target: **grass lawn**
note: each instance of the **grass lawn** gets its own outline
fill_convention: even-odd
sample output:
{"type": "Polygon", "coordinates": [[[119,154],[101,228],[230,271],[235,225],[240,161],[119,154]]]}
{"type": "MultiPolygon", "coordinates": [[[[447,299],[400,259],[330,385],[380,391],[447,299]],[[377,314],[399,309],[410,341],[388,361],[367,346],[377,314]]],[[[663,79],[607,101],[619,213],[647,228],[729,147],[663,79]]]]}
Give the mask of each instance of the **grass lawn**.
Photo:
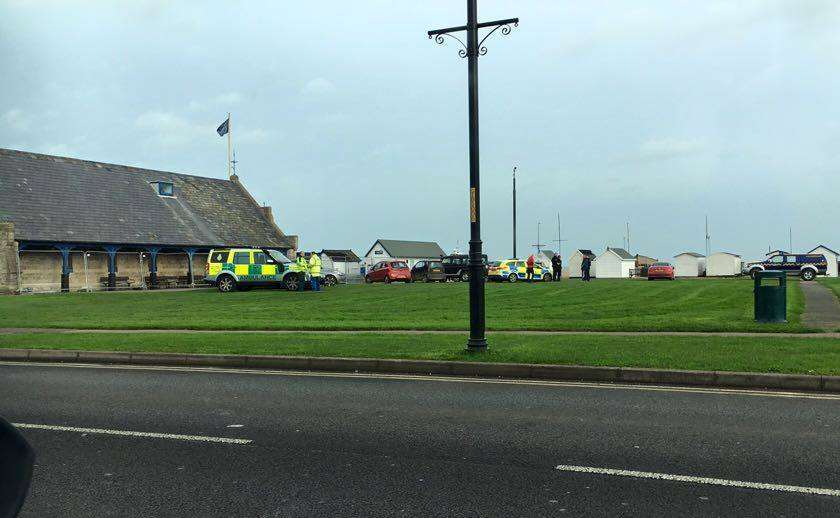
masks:
{"type": "Polygon", "coordinates": [[[33,333],[0,335],[0,347],[75,349],[142,352],[147,351],[198,353],[305,355],[316,356],[451,360],[609,366],[840,375],[840,339],[773,337],[674,337],[670,336],[534,335],[498,334],[490,337],[490,351],[480,355],[464,353],[466,335],[353,333],[349,334],[226,334],[222,332],[205,334],[165,333],[143,334],[108,333],[33,333]]]}
{"type": "Polygon", "coordinates": [[[840,278],[818,277],[817,281],[830,289],[840,298],[840,278]]]}
{"type": "MultiPolygon", "coordinates": [[[[141,328],[184,329],[258,329],[357,330],[397,329],[412,330],[462,330],[468,327],[468,286],[462,282],[441,284],[357,285],[335,287],[320,293],[259,290],[222,294],[215,290],[169,292],[81,293],[0,297],[0,327],[29,327],[124,329],[141,328]]],[[[761,325],[753,322],[752,280],[744,279],[696,279],[668,282],[651,282],[636,280],[596,280],[591,283],[576,281],[528,284],[487,284],[487,328],[494,330],[750,331],[805,331],[800,321],[804,301],[797,280],[788,283],[788,324],[761,325]]]]}

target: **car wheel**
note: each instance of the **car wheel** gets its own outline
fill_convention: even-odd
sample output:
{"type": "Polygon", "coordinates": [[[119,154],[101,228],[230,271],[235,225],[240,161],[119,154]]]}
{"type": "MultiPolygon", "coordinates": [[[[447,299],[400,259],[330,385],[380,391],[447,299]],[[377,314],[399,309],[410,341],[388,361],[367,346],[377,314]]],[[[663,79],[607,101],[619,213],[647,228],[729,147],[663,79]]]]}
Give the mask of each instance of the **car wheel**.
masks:
{"type": "Polygon", "coordinates": [[[369,276],[365,276],[365,283],[369,284],[373,283],[373,281],[369,276]]]}
{"type": "Polygon", "coordinates": [[[219,291],[225,293],[231,292],[236,290],[236,281],[232,276],[228,275],[221,275],[217,281],[219,291]]]}
{"type": "Polygon", "coordinates": [[[548,282],[552,281],[552,277],[550,273],[547,273],[543,275],[542,279],[544,282],[548,282]]]}
{"type": "Polygon", "coordinates": [[[513,283],[517,282],[518,278],[516,274],[515,273],[511,273],[508,277],[508,281],[511,283],[513,283]]]}
{"type": "Polygon", "coordinates": [[[285,288],[289,291],[296,291],[299,289],[299,285],[300,279],[299,281],[298,275],[291,274],[286,276],[283,281],[285,288]]]}
{"type": "Polygon", "coordinates": [[[391,278],[388,276],[387,275],[384,279],[384,283],[386,284],[390,284],[391,282],[391,278]]]}
{"type": "Polygon", "coordinates": [[[326,275],[324,279],[324,284],[327,286],[334,286],[338,283],[337,278],[333,275],[326,275]]]}
{"type": "Polygon", "coordinates": [[[466,271],[462,271],[459,277],[459,280],[463,282],[469,282],[469,272],[466,271]]]}
{"type": "Polygon", "coordinates": [[[760,271],[762,271],[759,269],[751,269],[749,273],[751,279],[755,279],[760,271]]]}
{"type": "Polygon", "coordinates": [[[800,275],[802,280],[807,281],[811,281],[816,277],[816,273],[811,269],[809,268],[802,271],[800,275]]]}

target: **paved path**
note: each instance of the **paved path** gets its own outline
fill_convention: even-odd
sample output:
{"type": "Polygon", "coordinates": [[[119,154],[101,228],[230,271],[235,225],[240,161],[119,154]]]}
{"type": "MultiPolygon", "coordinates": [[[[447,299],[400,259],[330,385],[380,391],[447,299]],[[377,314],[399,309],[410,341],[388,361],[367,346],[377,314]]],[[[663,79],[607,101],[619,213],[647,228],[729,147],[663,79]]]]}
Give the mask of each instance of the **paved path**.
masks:
{"type": "Polygon", "coordinates": [[[542,516],[839,516],[840,498],[840,398],[829,396],[567,384],[499,383],[488,380],[423,380],[363,375],[300,375],[278,372],[249,373],[150,368],[96,368],[81,366],[0,365],[0,414],[17,423],[38,452],[34,480],[21,517],[103,517],[198,516],[204,517],[415,516],[537,517],[542,516]]]}
{"type": "Polygon", "coordinates": [[[827,329],[836,330],[840,329],[840,305],[834,293],[828,288],[817,282],[799,282],[805,299],[805,309],[801,319],[806,326],[822,329],[827,329]]]}
{"type": "MultiPolygon", "coordinates": [[[[89,329],[67,328],[0,328],[0,334],[47,333],[66,333],[70,334],[101,333],[152,334],[166,333],[211,334],[225,333],[238,334],[248,333],[269,334],[356,334],[362,333],[385,334],[425,334],[448,335],[465,335],[468,330],[383,330],[371,329],[349,330],[227,330],[167,329],[89,329]]],[[[635,331],[590,331],[582,330],[560,331],[525,330],[513,331],[487,331],[488,335],[500,334],[519,335],[579,335],[638,336],[673,336],[677,337],[706,336],[734,337],[795,338],[823,338],[836,339],[840,338],[840,332],[806,333],[763,332],[690,332],[668,331],[639,332],[635,331]]],[[[840,329],[840,323],[835,327],[840,329]]]]}

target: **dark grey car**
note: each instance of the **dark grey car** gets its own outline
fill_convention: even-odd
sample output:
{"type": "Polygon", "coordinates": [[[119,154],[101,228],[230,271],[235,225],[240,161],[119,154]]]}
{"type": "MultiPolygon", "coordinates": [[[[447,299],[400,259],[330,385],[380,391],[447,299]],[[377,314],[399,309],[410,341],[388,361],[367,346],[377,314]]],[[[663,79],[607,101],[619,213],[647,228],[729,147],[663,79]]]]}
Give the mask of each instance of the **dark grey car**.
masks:
{"type": "Polygon", "coordinates": [[[412,281],[433,282],[446,282],[446,276],[442,262],[433,260],[423,260],[416,263],[412,269],[412,281]]]}

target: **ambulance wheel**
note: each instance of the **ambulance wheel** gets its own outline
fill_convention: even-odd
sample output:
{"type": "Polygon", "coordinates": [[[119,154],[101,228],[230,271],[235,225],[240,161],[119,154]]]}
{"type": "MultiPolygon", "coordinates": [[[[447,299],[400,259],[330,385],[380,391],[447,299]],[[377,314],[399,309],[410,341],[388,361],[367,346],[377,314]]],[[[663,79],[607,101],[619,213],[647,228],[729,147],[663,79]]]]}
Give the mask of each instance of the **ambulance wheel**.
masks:
{"type": "Polygon", "coordinates": [[[237,288],[235,279],[229,275],[221,275],[217,281],[219,291],[225,293],[235,291],[237,288]]]}
{"type": "Polygon", "coordinates": [[[516,274],[515,273],[511,273],[508,277],[508,281],[511,283],[513,283],[517,282],[518,278],[516,274]]]}
{"type": "Polygon", "coordinates": [[[464,271],[460,273],[459,279],[463,282],[469,282],[469,272],[465,271],[464,271]]]}
{"type": "Polygon", "coordinates": [[[545,273],[542,278],[542,279],[544,282],[548,282],[552,281],[552,277],[550,273],[545,273]]]}
{"type": "Polygon", "coordinates": [[[284,284],[285,288],[289,291],[297,291],[299,288],[300,278],[299,280],[298,275],[287,275],[284,280],[284,284]]]}
{"type": "Polygon", "coordinates": [[[813,281],[816,276],[816,274],[813,269],[808,268],[803,270],[802,271],[800,275],[801,275],[801,279],[805,281],[813,281]]]}

